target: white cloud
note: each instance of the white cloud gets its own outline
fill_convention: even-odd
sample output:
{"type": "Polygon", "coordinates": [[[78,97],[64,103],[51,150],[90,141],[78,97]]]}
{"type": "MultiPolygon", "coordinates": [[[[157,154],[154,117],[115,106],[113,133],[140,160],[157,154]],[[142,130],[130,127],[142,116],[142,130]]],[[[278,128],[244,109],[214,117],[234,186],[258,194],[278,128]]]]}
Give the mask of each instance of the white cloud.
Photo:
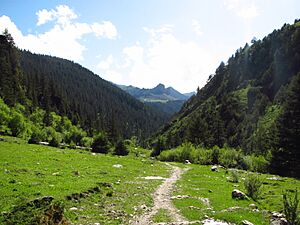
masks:
{"type": "Polygon", "coordinates": [[[117,30],[115,26],[109,21],[104,21],[100,24],[101,23],[94,23],[91,25],[91,29],[95,34],[98,38],[99,37],[103,36],[110,39],[115,39],[117,36],[117,30]]]}
{"type": "MultiPolygon", "coordinates": [[[[209,50],[192,41],[186,42],[179,40],[175,35],[173,31],[173,27],[169,25],[165,25],[157,29],[149,28],[143,28],[149,35],[147,42],[144,46],[139,43],[123,48],[122,54],[122,58],[116,60],[110,65],[108,69],[102,69],[98,68],[102,77],[118,84],[134,85],[134,86],[150,88],[155,86],[159,83],[163,83],[168,86],[171,86],[183,92],[194,90],[199,86],[203,86],[206,82],[208,76],[219,64],[220,55],[216,56],[215,50],[209,50]]],[[[101,63],[108,61],[109,56],[101,63]]]]}
{"type": "Polygon", "coordinates": [[[227,9],[228,10],[233,12],[238,16],[246,20],[250,20],[253,19],[259,15],[259,12],[256,6],[253,1],[249,0],[224,0],[224,5],[227,9]]]}
{"type": "Polygon", "coordinates": [[[38,16],[38,20],[37,25],[42,25],[50,21],[56,20],[57,22],[58,23],[62,25],[69,24],[71,20],[75,19],[78,17],[72,9],[71,9],[66,5],[60,5],[56,7],[56,10],[49,10],[43,9],[38,11],[36,14],[38,16]]]}
{"type": "Polygon", "coordinates": [[[198,37],[199,35],[199,37],[203,35],[203,32],[201,28],[200,22],[197,20],[193,20],[192,23],[193,30],[198,37]]]}
{"type": "Polygon", "coordinates": [[[64,5],[60,5],[54,10],[49,10],[43,9],[37,12],[38,20],[37,25],[42,25],[48,22],[53,22],[53,27],[49,30],[43,33],[30,34],[24,35],[10,18],[4,15],[0,17],[0,32],[7,28],[12,35],[18,47],[23,49],[27,49],[33,52],[43,54],[47,54],[60,57],[79,62],[83,60],[83,53],[87,48],[80,42],[85,34],[92,34],[99,38],[115,39],[118,35],[116,27],[109,21],[103,21],[100,23],[94,23],[90,24],[73,21],[78,17],[72,9],[64,5]]]}

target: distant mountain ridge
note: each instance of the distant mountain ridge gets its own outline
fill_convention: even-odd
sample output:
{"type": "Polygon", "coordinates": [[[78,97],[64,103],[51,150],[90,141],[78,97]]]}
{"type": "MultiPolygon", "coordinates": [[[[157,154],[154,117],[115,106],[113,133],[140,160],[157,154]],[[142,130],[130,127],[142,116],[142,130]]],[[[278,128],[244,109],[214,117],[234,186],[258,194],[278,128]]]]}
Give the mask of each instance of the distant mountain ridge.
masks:
{"type": "Polygon", "coordinates": [[[195,92],[192,92],[183,94],[171,87],[166,88],[163,84],[160,83],[155,87],[151,89],[140,88],[132,86],[117,85],[122,89],[128,93],[132,96],[144,103],[153,109],[158,110],[165,114],[169,119],[175,114],[180,111],[180,110],[183,105],[189,98],[195,94],[195,92]]]}
{"type": "Polygon", "coordinates": [[[183,94],[171,87],[166,88],[165,85],[164,85],[160,83],[155,87],[151,89],[140,88],[132,86],[118,85],[120,88],[129,93],[129,94],[143,102],[164,102],[180,100],[185,101],[194,94],[194,92],[183,94]]]}

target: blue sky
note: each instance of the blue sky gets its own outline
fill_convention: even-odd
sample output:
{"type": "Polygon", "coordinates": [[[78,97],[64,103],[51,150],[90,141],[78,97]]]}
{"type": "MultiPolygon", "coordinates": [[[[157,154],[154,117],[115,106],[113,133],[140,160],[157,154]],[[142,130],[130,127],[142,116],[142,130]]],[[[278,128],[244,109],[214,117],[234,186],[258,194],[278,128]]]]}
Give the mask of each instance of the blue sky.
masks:
{"type": "Polygon", "coordinates": [[[0,32],[7,28],[13,36],[18,47],[38,53],[62,57],[79,63],[105,79],[115,83],[150,88],[160,83],[173,87],[182,92],[195,91],[198,86],[202,87],[206,82],[209,75],[213,73],[221,61],[225,62],[238,48],[243,46],[254,37],[261,39],[275,29],[279,29],[284,23],[293,23],[294,19],[300,18],[300,0],[151,0],[95,0],[89,1],[25,0],[0,0],[0,32]]]}

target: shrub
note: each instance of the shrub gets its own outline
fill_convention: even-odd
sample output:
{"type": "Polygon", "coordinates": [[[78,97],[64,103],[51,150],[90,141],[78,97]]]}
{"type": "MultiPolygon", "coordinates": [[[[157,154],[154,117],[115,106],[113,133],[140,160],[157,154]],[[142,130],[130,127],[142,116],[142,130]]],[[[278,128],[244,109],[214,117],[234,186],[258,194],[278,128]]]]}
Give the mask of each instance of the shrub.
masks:
{"type": "Polygon", "coordinates": [[[28,141],[29,144],[37,144],[42,141],[46,139],[46,136],[42,129],[41,129],[34,127],[33,127],[32,131],[33,129],[33,131],[29,140],[28,141]]]}
{"type": "Polygon", "coordinates": [[[212,164],[219,164],[220,150],[218,146],[214,146],[212,152],[212,164]]]}
{"type": "Polygon", "coordinates": [[[55,132],[52,137],[52,138],[49,143],[49,145],[55,147],[59,147],[61,142],[62,142],[62,138],[60,133],[59,132],[55,132]]]}
{"type": "Polygon", "coordinates": [[[254,200],[256,201],[259,197],[260,193],[260,189],[263,183],[259,176],[255,174],[249,174],[246,178],[244,182],[244,185],[246,190],[246,194],[254,200]]]}
{"type": "Polygon", "coordinates": [[[185,162],[185,160],[187,160],[194,161],[191,158],[191,152],[192,152],[194,148],[192,144],[188,142],[184,143],[183,143],[180,149],[180,153],[179,160],[181,162],[185,162]]]}
{"type": "Polygon", "coordinates": [[[299,203],[298,194],[297,190],[295,190],[295,194],[293,200],[291,196],[288,196],[288,192],[283,193],[283,198],[284,212],[289,225],[298,225],[300,224],[300,220],[299,216],[297,212],[298,204],[299,203]]]}
{"type": "Polygon", "coordinates": [[[106,135],[107,134],[101,133],[94,139],[94,140],[91,147],[92,147],[92,152],[107,154],[109,152],[110,148],[110,143],[106,135]]]}
{"type": "Polygon", "coordinates": [[[264,173],[267,172],[268,166],[269,166],[269,162],[262,156],[251,156],[252,160],[253,167],[253,171],[258,172],[264,173]]]}
{"type": "Polygon", "coordinates": [[[91,137],[83,137],[80,142],[80,145],[86,147],[91,147],[93,140],[91,137]]]}
{"type": "Polygon", "coordinates": [[[240,182],[239,181],[239,174],[237,170],[231,170],[231,182],[236,183],[240,182]]]}
{"type": "Polygon", "coordinates": [[[192,150],[191,157],[193,162],[199,164],[204,165],[208,165],[212,164],[212,150],[210,150],[202,148],[198,148],[193,151],[192,150]]]}
{"type": "Polygon", "coordinates": [[[236,150],[232,149],[223,149],[220,151],[219,162],[220,164],[227,168],[233,168],[237,166],[237,159],[239,154],[236,150]]]}
{"type": "Polygon", "coordinates": [[[114,153],[115,155],[124,156],[128,155],[129,153],[128,147],[126,146],[125,142],[121,140],[121,141],[118,142],[114,150],[114,153]]]}

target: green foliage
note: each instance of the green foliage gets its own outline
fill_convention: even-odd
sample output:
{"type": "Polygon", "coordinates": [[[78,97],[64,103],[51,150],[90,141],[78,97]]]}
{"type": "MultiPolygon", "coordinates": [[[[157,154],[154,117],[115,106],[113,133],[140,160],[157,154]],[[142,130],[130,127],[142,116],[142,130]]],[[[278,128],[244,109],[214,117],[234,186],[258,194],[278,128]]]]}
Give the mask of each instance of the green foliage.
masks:
{"type": "Polygon", "coordinates": [[[8,125],[11,131],[11,134],[16,137],[24,137],[25,134],[28,127],[27,127],[28,125],[26,124],[24,116],[20,113],[15,111],[13,111],[11,117],[10,121],[9,121],[8,125]]]}
{"type": "Polygon", "coordinates": [[[11,121],[10,109],[4,102],[2,98],[0,98],[0,133],[5,134],[10,134],[9,123],[10,119],[11,121]]]}
{"type": "Polygon", "coordinates": [[[59,147],[61,142],[62,142],[62,138],[60,133],[55,131],[51,134],[51,139],[49,143],[49,145],[55,147],[59,147]]]}
{"type": "Polygon", "coordinates": [[[99,153],[107,154],[109,152],[110,148],[110,143],[106,134],[102,133],[99,134],[99,135],[95,137],[93,142],[91,146],[92,148],[92,152],[99,153]]]}
{"type": "Polygon", "coordinates": [[[230,173],[231,177],[230,181],[234,183],[238,183],[239,181],[239,172],[236,170],[231,170],[230,173]]]}
{"type": "Polygon", "coordinates": [[[126,145],[125,141],[121,141],[123,140],[119,141],[116,145],[113,153],[116,155],[123,156],[125,156],[129,154],[129,150],[127,145],[126,145]]]}
{"type": "Polygon", "coordinates": [[[297,188],[294,193],[295,193],[293,197],[286,190],[283,194],[283,197],[284,213],[289,225],[299,225],[300,223],[300,218],[299,214],[297,210],[299,204],[298,193],[297,188]]]}
{"type": "Polygon", "coordinates": [[[300,72],[291,81],[289,86],[287,90],[286,99],[282,107],[282,112],[277,121],[275,132],[276,130],[276,135],[274,139],[275,143],[272,153],[271,168],[273,172],[283,175],[287,176],[291,176],[300,177],[300,162],[299,164],[300,154],[299,148],[300,146],[300,106],[300,72]]]}
{"type": "Polygon", "coordinates": [[[261,189],[263,182],[259,176],[255,174],[248,174],[245,180],[244,181],[244,185],[246,192],[246,194],[254,200],[256,201],[260,196],[261,192],[261,189]]]}

